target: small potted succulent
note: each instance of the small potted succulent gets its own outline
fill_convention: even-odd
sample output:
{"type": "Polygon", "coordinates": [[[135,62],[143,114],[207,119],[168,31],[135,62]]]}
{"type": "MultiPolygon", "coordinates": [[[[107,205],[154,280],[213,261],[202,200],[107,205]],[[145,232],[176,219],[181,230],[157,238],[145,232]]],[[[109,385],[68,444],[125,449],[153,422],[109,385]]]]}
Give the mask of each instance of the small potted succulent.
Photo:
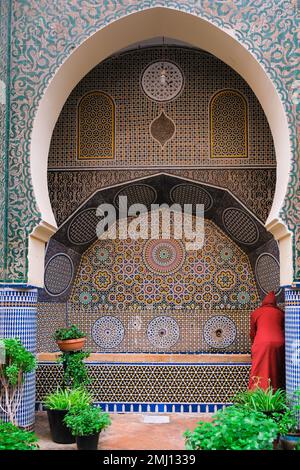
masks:
{"type": "Polygon", "coordinates": [[[92,401],[91,395],[82,388],[68,389],[63,390],[59,388],[55,392],[48,395],[45,400],[45,405],[47,412],[52,440],[57,443],[65,444],[74,443],[75,439],[63,421],[68,412],[73,408],[79,409],[80,408],[88,407],[92,401]]]}
{"type": "Polygon", "coordinates": [[[76,436],[76,441],[78,450],[97,450],[99,437],[100,432],[112,423],[108,414],[104,412],[98,407],[89,406],[89,407],[78,409],[74,408],[70,410],[63,420],[70,430],[73,436],[76,436]]]}
{"type": "Polygon", "coordinates": [[[81,350],[84,346],[86,338],[84,333],[80,331],[76,325],[72,325],[69,327],[61,328],[55,331],[54,338],[60,350],[64,352],[76,351],[81,350]]]}

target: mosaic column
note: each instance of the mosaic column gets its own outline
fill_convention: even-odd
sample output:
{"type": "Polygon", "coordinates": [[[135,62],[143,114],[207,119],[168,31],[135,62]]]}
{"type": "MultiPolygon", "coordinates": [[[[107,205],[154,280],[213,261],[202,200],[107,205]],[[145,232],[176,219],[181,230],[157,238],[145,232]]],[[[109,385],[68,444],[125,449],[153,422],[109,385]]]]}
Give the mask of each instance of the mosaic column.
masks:
{"type": "MultiPolygon", "coordinates": [[[[36,324],[37,302],[37,289],[32,287],[20,286],[10,286],[0,286],[0,338],[19,338],[24,346],[32,353],[36,353],[36,334],[37,328],[36,324]]],[[[32,428],[35,420],[35,372],[26,375],[23,398],[17,413],[17,421],[20,427],[32,428]]]]}
{"type": "MultiPolygon", "coordinates": [[[[300,286],[296,288],[288,287],[285,290],[285,330],[286,352],[286,388],[288,395],[291,395],[295,390],[300,388],[300,286]]],[[[299,416],[299,424],[300,422],[300,414],[299,416]]]]}

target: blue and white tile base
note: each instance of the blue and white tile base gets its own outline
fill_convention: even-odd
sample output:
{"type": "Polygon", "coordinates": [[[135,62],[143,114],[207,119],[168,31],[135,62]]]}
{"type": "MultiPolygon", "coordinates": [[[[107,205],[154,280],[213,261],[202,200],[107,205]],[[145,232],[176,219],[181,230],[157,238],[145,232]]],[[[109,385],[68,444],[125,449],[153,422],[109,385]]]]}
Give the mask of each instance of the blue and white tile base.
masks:
{"type": "MultiPolygon", "coordinates": [[[[231,404],[235,394],[247,388],[249,379],[250,367],[249,363],[173,363],[147,363],[89,362],[88,367],[91,383],[89,387],[94,399],[95,403],[110,413],[213,413],[227,405],[231,404]]],[[[46,396],[62,384],[63,367],[55,362],[39,362],[37,373],[37,409],[43,409],[43,404],[46,396]]]]}
{"type": "MultiPolygon", "coordinates": [[[[0,338],[19,338],[27,349],[33,353],[36,353],[36,334],[37,328],[36,323],[37,289],[29,287],[24,287],[0,286],[0,338]]],[[[17,421],[20,426],[26,428],[32,428],[35,418],[35,383],[36,379],[35,372],[26,375],[24,387],[23,399],[17,413],[17,421]]]]}
{"type": "MultiPolygon", "coordinates": [[[[300,287],[294,288],[288,286],[285,290],[285,331],[286,353],[286,388],[288,395],[292,395],[294,391],[300,388],[300,287]]],[[[299,415],[299,425],[300,423],[300,413],[299,415]]]]}

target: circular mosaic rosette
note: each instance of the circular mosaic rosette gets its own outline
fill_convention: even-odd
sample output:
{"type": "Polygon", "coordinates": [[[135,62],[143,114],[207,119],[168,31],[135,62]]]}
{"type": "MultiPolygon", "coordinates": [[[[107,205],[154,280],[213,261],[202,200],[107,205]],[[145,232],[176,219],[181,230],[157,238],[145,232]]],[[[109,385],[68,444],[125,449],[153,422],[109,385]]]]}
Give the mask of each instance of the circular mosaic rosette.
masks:
{"type": "Polygon", "coordinates": [[[179,327],[175,319],[167,316],[158,316],[149,322],[147,330],[147,337],[151,344],[157,348],[157,350],[166,349],[171,347],[175,345],[178,341],[180,336],[180,332],[179,327]]]}
{"type": "Polygon", "coordinates": [[[144,92],[149,98],[155,101],[160,102],[170,101],[178,96],[182,90],[184,83],[183,73],[177,65],[169,61],[156,61],[146,67],[142,74],[141,81],[141,85],[144,92]]]}
{"type": "Polygon", "coordinates": [[[95,288],[101,291],[106,291],[110,288],[112,287],[113,281],[113,275],[107,270],[99,270],[94,274],[93,278],[93,282],[95,286],[95,288]]]}
{"type": "Polygon", "coordinates": [[[150,240],[146,242],[143,252],[143,255],[146,266],[153,272],[159,274],[167,274],[176,272],[181,267],[184,262],[185,256],[184,249],[182,243],[177,240],[173,239],[156,239],[154,240],[150,240]]]}
{"type": "Polygon", "coordinates": [[[124,327],[121,321],[117,317],[111,316],[103,316],[97,320],[94,324],[92,328],[92,337],[95,343],[100,346],[100,348],[105,350],[110,349],[116,348],[123,340],[124,336],[124,327]]]}
{"type": "Polygon", "coordinates": [[[114,258],[114,245],[111,243],[103,243],[102,241],[92,247],[92,250],[90,256],[91,261],[93,266],[110,266],[113,264],[114,258]]]}
{"type": "Polygon", "coordinates": [[[237,332],[235,323],[231,319],[226,316],[220,315],[209,317],[204,326],[204,339],[206,343],[210,346],[214,348],[220,349],[229,347],[235,340],[237,332]]]}

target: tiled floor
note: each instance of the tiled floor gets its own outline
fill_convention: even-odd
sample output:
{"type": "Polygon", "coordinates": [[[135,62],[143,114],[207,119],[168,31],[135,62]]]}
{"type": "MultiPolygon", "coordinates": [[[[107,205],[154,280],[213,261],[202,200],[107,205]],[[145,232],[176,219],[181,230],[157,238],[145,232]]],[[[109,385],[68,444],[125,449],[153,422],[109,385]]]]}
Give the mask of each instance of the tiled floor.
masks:
{"type": "MultiPolygon", "coordinates": [[[[104,450],[177,450],[184,449],[184,443],[183,432],[187,429],[194,429],[198,421],[203,420],[208,421],[211,415],[199,414],[174,414],[168,415],[170,419],[170,423],[144,423],[144,414],[111,414],[112,425],[106,430],[100,434],[99,444],[98,448],[104,450]]],[[[76,444],[67,445],[57,444],[52,441],[50,435],[48,421],[46,412],[37,412],[35,431],[39,438],[39,445],[41,450],[71,450],[76,449],[76,444]]]]}

